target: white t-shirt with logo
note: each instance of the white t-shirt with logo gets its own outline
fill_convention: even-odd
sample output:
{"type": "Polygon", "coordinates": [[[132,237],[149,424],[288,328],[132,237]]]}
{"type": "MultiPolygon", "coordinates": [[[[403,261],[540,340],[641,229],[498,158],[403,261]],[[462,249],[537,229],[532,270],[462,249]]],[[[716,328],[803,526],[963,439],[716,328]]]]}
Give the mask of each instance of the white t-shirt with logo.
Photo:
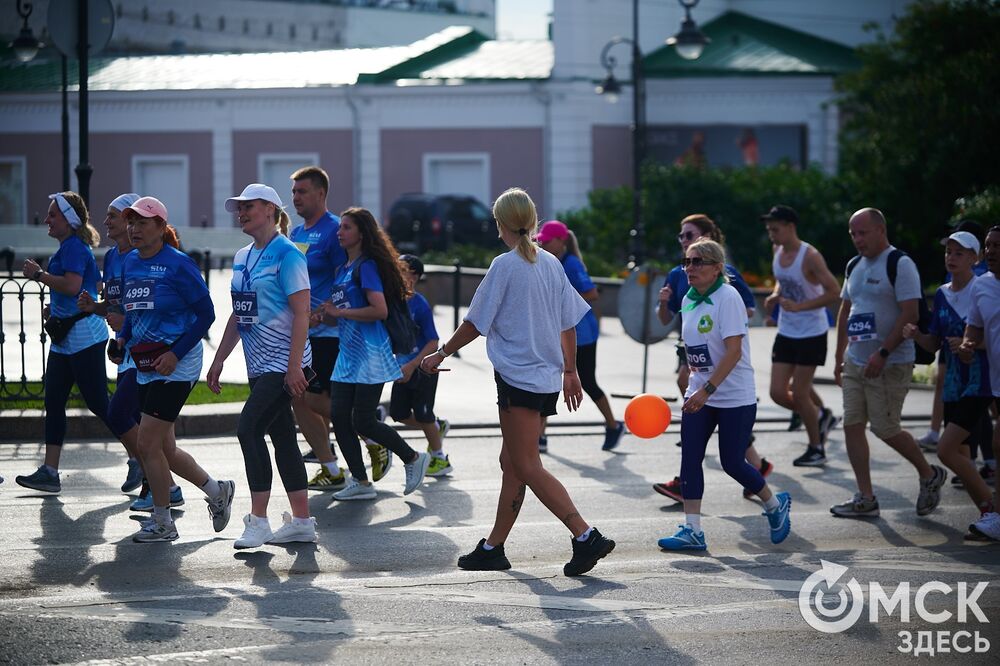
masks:
{"type": "Polygon", "coordinates": [[[971,286],[971,303],[967,320],[968,324],[983,329],[988,361],[990,368],[990,377],[991,389],[994,396],[1000,397],[1000,279],[992,272],[988,272],[975,278],[971,286]]]}
{"type": "Polygon", "coordinates": [[[740,407],[756,403],[754,372],[752,367],[748,332],[748,319],[744,302],[735,288],[725,283],[716,291],[708,296],[713,304],[701,303],[692,310],[684,310],[692,301],[685,295],[682,304],[682,336],[687,352],[687,359],[691,372],[685,398],[689,397],[702,388],[712,375],[725,353],[725,339],[734,336],[741,336],[741,356],[739,361],[706,402],[709,406],[721,408],[740,407]]]}

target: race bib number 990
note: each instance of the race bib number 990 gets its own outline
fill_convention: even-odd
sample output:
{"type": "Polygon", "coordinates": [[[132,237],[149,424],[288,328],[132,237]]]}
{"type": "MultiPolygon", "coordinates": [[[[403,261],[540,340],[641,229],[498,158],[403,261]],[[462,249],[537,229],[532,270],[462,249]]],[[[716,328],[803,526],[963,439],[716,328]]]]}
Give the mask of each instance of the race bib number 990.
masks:
{"type": "Polygon", "coordinates": [[[850,342],[855,342],[873,340],[877,337],[876,323],[874,313],[863,313],[850,316],[848,321],[847,328],[848,338],[850,342]]]}
{"type": "Polygon", "coordinates": [[[122,300],[126,312],[137,310],[150,310],[154,309],[155,280],[150,279],[142,279],[138,280],[131,280],[126,283],[122,300]]]}

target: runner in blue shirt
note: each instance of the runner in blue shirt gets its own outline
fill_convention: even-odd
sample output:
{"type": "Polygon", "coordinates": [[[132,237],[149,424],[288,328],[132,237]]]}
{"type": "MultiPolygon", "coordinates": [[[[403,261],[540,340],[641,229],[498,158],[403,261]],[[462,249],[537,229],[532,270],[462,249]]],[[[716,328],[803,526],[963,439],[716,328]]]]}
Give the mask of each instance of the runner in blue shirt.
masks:
{"type": "Polygon", "coordinates": [[[231,289],[233,310],[207,377],[209,389],[219,394],[223,363],[242,339],[251,392],[241,413],[237,430],[251,494],[251,512],[244,517],[244,534],[233,543],[236,549],[257,548],[266,543],[316,542],[315,520],[309,514],[306,469],[298,449],[291,405],[291,397],[301,397],[308,385],[304,370],[311,374],[311,347],[307,339],[310,313],[310,294],[306,258],[286,236],[289,220],[279,196],[271,187],[260,184],[249,184],[240,196],[226,200],[226,210],[237,213],[241,230],[255,240],[234,255],[231,289]],[[272,469],[264,435],[269,434],[275,450],[275,461],[293,513],[283,513],[283,526],[272,533],[267,516],[272,480],[272,469]]]}
{"type": "MultiPolygon", "coordinates": [[[[670,271],[660,292],[657,314],[662,324],[667,326],[680,311],[683,298],[689,289],[688,277],[682,266],[678,265],[670,271]]],[[[702,239],[713,240],[724,247],[725,238],[722,232],[712,219],[701,213],[682,218],[677,238],[684,254],[695,241],[702,239]]],[[[737,269],[729,264],[724,264],[723,268],[731,284],[738,292],[746,308],[748,318],[753,316],[755,305],[753,294],[737,269]]],[[[677,384],[683,396],[687,390],[690,373],[684,343],[680,338],[677,349],[679,363],[677,384]]],[[[773,469],[773,465],[761,457],[753,445],[754,437],[751,432],[746,451],[746,458],[766,478],[773,469]]],[[[677,502],[683,502],[680,476],[675,476],[672,481],[652,485],[655,491],[677,502]]],[[[743,497],[750,498],[753,494],[745,488],[743,497]]]]}
{"type": "Polygon", "coordinates": [[[132,538],[139,543],[176,540],[178,534],[169,510],[172,471],[204,491],[215,531],[220,533],[228,524],[235,484],[232,480],[215,481],[191,456],[176,445],[174,422],[201,372],[202,338],[214,320],[214,308],[205,283],[193,260],[178,250],[177,232],[167,223],[167,208],[154,197],[143,197],[124,210],[134,251],[127,255],[124,262],[122,300],[126,316],[120,338],[138,370],[139,402],[143,414],[139,427],[139,451],[153,498],[153,515],[132,538]]]}
{"type": "Polygon", "coordinates": [[[367,209],[351,207],[342,213],[338,241],[347,253],[348,261],[337,273],[330,300],[324,304],[324,315],[337,322],[340,329],[340,352],[331,379],[331,416],[336,438],[353,477],[345,489],[333,494],[337,500],[372,500],[378,495],[368,479],[357,433],[393,452],[405,462],[406,480],[404,494],[410,494],[422,483],[430,461],[430,456],[409,447],[393,428],[376,420],[376,409],[385,383],[399,379],[402,375],[383,322],[388,314],[387,300],[405,298],[407,293],[398,262],[398,254],[382,228],[367,209]]]}
{"type": "Polygon", "coordinates": [[[429,375],[418,371],[420,360],[437,349],[439,339],[434,322],[432,308],[424,296],[414,290],[424,271],[424,264],[416,255],[404,254],[399,257],[402,274],[406,287],[413,294],[406,299],[411,317],[417,326],[416,344],[410,353],[395,355],[403,376],[392,384],[389,414],[395,421],[423,431],[428,442],[428,449],[431,459],[427,472],[427,476],[445,476],[453,471],[448,456],[443,453],[442,440],[450,428],[449,421],[436,417],[434,409],[438,379],[438,374],[429,375]]]}
{"type": "Polygon", "coordinates": [[[958,231],[942,241],[945,246],[945,264],[953,280],[940,287],[935,294],[929,333],[923,334],[915,324],[906,324],[902,331],[904,338],[912,339],[929,351],[942,350],[945,360],[945,376],[942,392],[944,429],[937,444],[937,454],[941,461],[958,476],[981,515],[993,511],[992,492],[974,464],[974,456],[969,449],[970,439],[983,449],[992,445],[987,431],[985,440],[981,440],[980,422],[993,400],[989,364],[985,349],[976,350],[968,363],[962,362],[956,354],[962,342],[972,301],[972,283],[975,278],[974,267],[980,256],[980,242],[969,231],[958,231]]]}
{"type": "MultiPolygon", "coordinates": [[[[293,229],[289,237],[306,256],[310,285],[311,308],[316,311],[331,293],[336,270],[346,262],[346,254],[337,239],[340,218],[327,210],[327,198],[330,188],[330,178],[322,168],[315,166],[300,168],[292,174],[292,202],[297,213],[305,222],[293,229]]],[[[325,324],[318,317],[309,328],[309,338],[312,351],[312,368],[316,374],[305,394],[292,400],[292,407],[300,429],[311,450],[302,457],[307,462],[320,463],[320,468],[309,482],[309,489],[335,492],[346,485],[345,476],[339,465],[334,447],[330,441],[330,379],[339,351],[339,332],[337,326],[325,324]]]]}
{"type": "MultiPolygon", "coordinates": [[[[122,492],[128,493],[142,485],[143,489],[131,508],[135,510],[152,510],[152,499],[148,493],[138,455],[138,424],[140,416],[136,370],[134,364],[118,346],[118,340],[112,337],[108,346],[108,358],[118,364],[116,388],[109,402],[108,417],[112,431],[122,442],[129,454],[127,478],[121,488],[122,492]]],[[[124,256],[133,250],[122,211],[140,198],[138,194],[128,193],[119,196],[109,204],[105,221],[108,237],[116,244],[105,252],[103,263],[103,285],[101,289],[103,300],[96,303],[87,291],[81,292],[77,303],[80,310],[97,314],[104,317],[112,331],[120,331],[124,321],[124,313],[121,305],[122,273],[124,256]]],[[[177,491],[178,506],[184,503],[178,486],[177,491]]]]}
{"type": "Polygon", "coordinates": [[[77,385],[89,409],[109,427],[107,383],[104,350],[108,336],[106,327],[100,317],[89,315],[77,307],[78,296],[83,290],[96,296],[99,273],[91,248],[99,243],[99,234],[89,222],[89,213],[83,200],[76,192],[64,192],[51,195],[46,221],[49,236],[59,242],[59,249],[50,257],[46,271],[30,258],[23,263],[23,275],[40,283],[49,289],[50,303],[45,329],[51,341],[44,378],[45,427],[45,461],[33,474],[18,476],[14,479],[19,485],[43,492],[58,493],[61,489],[58,468],[66,430],[66,405],[73,383],[77,385]]]}
{"type": "MultiPolygon", "coordinates": [[[[591,308],[576,327],[577,338],[577,370],[584,390],[597,406],[605,421],[605,437],[602,447],[604,451],[612,450],[618,446],[624,431],[624,423],[616,420],[608,399],[596,381],[596,348],[599,335],[599,323],[594,308],[599,296],[597,289],[586,270],[575,235],[562,222],[551,220],[541,225],[536,241],[542,248],[560,259],[569,281],[591,308]]],[[[547,420],[543,419],[543,433],[539,440],[540,451],[547,451],[547,439],[544,428],[547,420]]]]}

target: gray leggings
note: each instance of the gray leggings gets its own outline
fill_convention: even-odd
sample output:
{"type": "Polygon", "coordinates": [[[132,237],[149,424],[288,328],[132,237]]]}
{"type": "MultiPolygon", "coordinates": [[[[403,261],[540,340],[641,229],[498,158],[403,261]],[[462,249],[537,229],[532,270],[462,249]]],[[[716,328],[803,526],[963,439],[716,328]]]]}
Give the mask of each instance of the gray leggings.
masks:
{"type": "Polygon", "coordinates": [[[237,432],[245,463],[246,474],[251,492],[271,491],[272,469],[264,435],[269,435],[275,450],[275,459],[282,482],[286,492],[305,490],[307,486],[307,478],[304,463],[298,449],[290,397],[283,389],[285,373],[270,372],[248,380],[251,391],[240,416],[237,432]]]}

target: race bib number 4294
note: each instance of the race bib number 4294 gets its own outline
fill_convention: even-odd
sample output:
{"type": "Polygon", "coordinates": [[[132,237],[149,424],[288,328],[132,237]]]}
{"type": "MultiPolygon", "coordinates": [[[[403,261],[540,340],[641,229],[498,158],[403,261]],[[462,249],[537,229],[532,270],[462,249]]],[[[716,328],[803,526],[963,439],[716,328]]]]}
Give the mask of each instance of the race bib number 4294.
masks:
{"type": "Polygon", "coordinates": [[[872,340],[876,339],[877,335],[875,317],[874,313],[862,313],[850,316],[848,321],[847,328],[848,337],[849,341],[854,342],[872,340]]]}

